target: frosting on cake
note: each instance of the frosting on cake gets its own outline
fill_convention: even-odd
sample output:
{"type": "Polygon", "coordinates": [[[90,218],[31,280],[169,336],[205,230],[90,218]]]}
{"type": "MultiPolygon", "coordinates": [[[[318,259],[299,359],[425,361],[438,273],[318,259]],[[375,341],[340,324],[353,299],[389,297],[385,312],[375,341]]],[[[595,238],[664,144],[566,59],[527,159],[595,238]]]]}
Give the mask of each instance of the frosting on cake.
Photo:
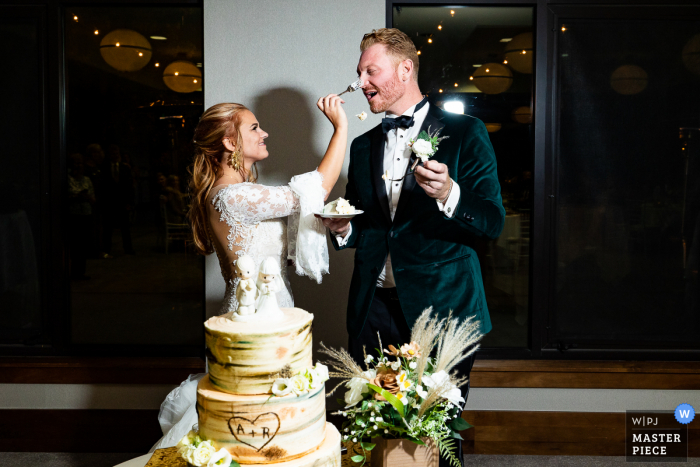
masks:
{"type": "Polygon", "coordinates": [[[326,436],[325,403],[325,386],[299,396],[292,394],[282,397],[266,395],[242,395],[223,393],[211,384],[209,377],[205,377],[199,383],[197,393],[197,408],[199,416],[199,435],[204,439],[210,440],[216,449],[226,448],[239,463],[252,463],[261,464],[282,462],[300,457],[317,450],[326,436]]]}
{"type": "Polygon", "coordinates": [[[232,394],[270,394],[272,385],[275,379],[287,376],[312,366],[312,327],[313,315],[298,308],[283,308],[284,318],[271,322],[250,322],[232,321],[225,315],[214,317],[205,322],[205,334],[209,371],[209,379],[216,390],[232,394]]]}

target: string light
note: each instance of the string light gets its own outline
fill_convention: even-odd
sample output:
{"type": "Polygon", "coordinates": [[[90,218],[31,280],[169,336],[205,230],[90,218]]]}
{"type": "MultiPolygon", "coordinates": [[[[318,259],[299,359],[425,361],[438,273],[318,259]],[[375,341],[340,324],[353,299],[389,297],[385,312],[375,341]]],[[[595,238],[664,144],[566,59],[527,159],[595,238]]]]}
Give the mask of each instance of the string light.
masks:
{"type": "Polygon", "coordinates": [[[490,73],[490,68],[489,70],[488,68],[484,71],[488,73],[489,71],[490,73]]]}
{"type": "Polygon", "coordinates": [[[75,16],[74,14],[73,20],[77,22],[78,22],[78,16],[75,16]]]}
{"type": "Polygon", "coordinates": [[[455,12],[454,10],[450,10],[450,13],[452,17],[454,16],[455,12]]]}
{"type": "Polygon", "coordinates": [[[432,39],[430,37],[428,40],[428,43],[432,43],[432,39]]]}
{"type": "Polygon", "coordinates": [[[417,52],[417,55],[421,55],[421,51],[419,49],[417,52]]]}
{"type": "Polygon", "coordinates": [[[95,30],[94,33],[96,35],[100,34],[99,33],[99,30],[95,30]]]}
{"type": "Polygon", "coordinates": [[[443,91],[443,89],[439,89],[439,93],[442,93],[443,91]]]}
{"type": "Polygon", "coordinates": [[[155,63],[155,67],[159,67],[159,63],[155,63]]]}
{"type": "Polygon", "coordinates": [[[470,76],[469,79],[472,80],[474,79],[473,76],[470,76]]]}
{"type": "Polygon", "coordinates": [[[118,41],[115,45],[116,47],[120,47],[120,43],[118,41]]]}
{"type": "Polygon", "coordinates": [[[143,56],[143,53],[141,52],[139,52],[139,56],[143,56]]]}
{"type": "Polygon", "coordinates": [[[442,25],[438,25],[438,30],[442,30],[442,25]]]}
{"type": "Polygon", "coordinates": [[[454,83],[454,87],[458,87],[458,83],[454,83]]]}
{"type": "Polygon", "coordinates": [[[505,59],[503,63],[506,64],[509,62],[506,60],[505,59]]]}
{"type": "Polygon", "coordinates": [[[561,31],[564,32],[566,31],[566,27],[564,26],[562,26],[561,31]]]}
{"type": "Polygon", "coordinates": [[[176,76],[180,75],[178,74],[180,73],[176,71],[174,74],[176,76]]]}

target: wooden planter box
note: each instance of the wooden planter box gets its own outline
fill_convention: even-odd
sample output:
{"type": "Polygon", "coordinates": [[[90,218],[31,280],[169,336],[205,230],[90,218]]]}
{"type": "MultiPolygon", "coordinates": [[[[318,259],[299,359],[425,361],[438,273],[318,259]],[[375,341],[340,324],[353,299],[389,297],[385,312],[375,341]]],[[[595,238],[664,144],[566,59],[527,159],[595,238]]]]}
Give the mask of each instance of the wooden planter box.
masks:
{"type": "Polygon", "coordinates": [[[371,441],[377,445],[372,451],[371,462],[371,467],[438,467],[439,459],[439,454],[436,444],[430,439],[423,439],[426,445],[422,446],[407,440],[375,438],[371,441]]]}

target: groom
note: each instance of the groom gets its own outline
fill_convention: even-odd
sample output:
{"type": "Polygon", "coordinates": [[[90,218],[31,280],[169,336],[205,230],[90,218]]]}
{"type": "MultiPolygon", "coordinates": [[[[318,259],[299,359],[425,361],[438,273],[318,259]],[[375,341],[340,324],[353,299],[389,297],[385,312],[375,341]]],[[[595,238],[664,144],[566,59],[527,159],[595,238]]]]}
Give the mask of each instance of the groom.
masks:
{"type": "MultiPolygon", "coordinates": [[[[479,263],[473,244],[476,237],[497,238],[502,230],[505,216],[496,169],[496,159],[484,124],[476,118],[446,113],[426,101],[418,86],[418,56],[413,42],[400,30],[383,28],[365,35],[360,46],[362,52],[357,71],[364,84],[362,88],[373,113],[387,112],[381,124],[352,141],[345,198],[364,213],[351,219],[323,219],[336,249],[356,248],[347,314],[350,353],[356,361],[363,362],[363,345],[369,352],[379,347],[378,332],[384,345],[409,343],[412,326],[423,310],[431,306],[440,318],[446,317],[450,311],[461,320],[475,315],[485,335],[492,327],[487,307],[479,263]],[[424,130],[446,136],[432,158],[407,175],[416,158],[408,144],[424,130]]],[[[468,376],[473,365],[473,354],[457,368],[461,375],[468,376]]],[[[469,387],[465,386],[462,393],[466,403],[469,387]]]]}

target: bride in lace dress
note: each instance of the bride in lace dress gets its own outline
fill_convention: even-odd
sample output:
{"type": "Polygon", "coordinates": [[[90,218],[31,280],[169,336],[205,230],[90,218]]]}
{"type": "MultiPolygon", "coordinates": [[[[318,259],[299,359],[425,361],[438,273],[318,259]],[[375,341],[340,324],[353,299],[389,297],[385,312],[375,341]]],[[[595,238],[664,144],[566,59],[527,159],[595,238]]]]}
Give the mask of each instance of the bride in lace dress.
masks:
{"type": "MultiPolygon", "coordinates": [[[[332,94],[318,100],[317,105],[333,125],[334,131],[327,150],[316,170],[296,176],[285,186],[258,185],[256,164],[269,156],[264,140],[269,136],[260,126],[253,113],[241,104],[225,103],[214,105],[205,111],[195,131],[194,141],[196,154],[192,170],[191,192],[194,196],[190,212],[195,248],[202,254],[216,253],[227,286],[220,314],[235,312],[238,305],[235,292],[239,280],[233,271],[237,257],[248,255],[255,261],[257,269],[265,258],[273,257],[279,260],[284,286],[276,295],[279,307],[293,307],[293,299],[286,271],[288,260],[292,261],[298,274],[307,276],[319,283],[323,274],[328,272],[328,254],[324,226],[312,213],[322,211],[325,200],[338,179],[343,163],[347,141],[347,118],[341,104],[345,102],[336,95],[332,94]],[[288,218],[286,225],[282,218],[288,218]]],[[[168,395],[161,407],[159,419],[164,436],[151,450],[174,446],[197,422],[196,405],[196,386],[204,374],[191,376],[168,395]]]]}

